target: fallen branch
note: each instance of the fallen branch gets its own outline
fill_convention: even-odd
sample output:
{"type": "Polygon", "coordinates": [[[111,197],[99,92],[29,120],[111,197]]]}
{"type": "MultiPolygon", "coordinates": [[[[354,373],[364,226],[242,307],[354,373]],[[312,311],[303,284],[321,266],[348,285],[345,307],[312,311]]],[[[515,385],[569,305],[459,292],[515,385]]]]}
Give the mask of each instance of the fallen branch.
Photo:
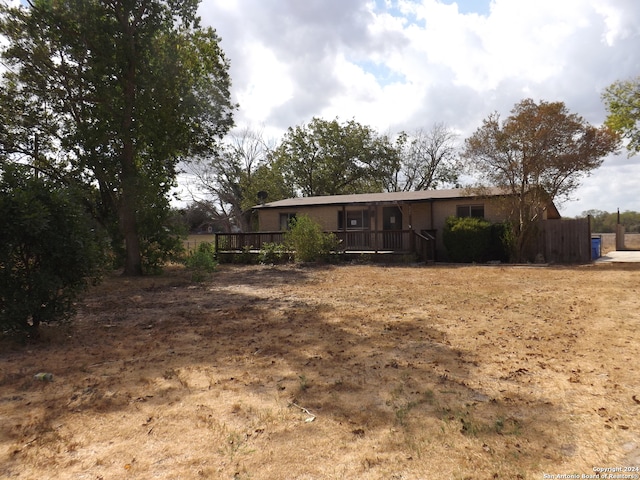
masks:
{"type": "Polygon", "coordinates": [[[306,422],[312,422],[315,420],[316,416],[309,411],[309,410],[291,401],[289,404],[290,406],[294,406],[301,410],[309,416],[305,421],[306,422]]]}
{"type": "Polygon", "coordinates": [[[36,437],[31,440],[25,443],[23,447],[24,448],[32,444],[37,441],[39,437],[36,437]]]}
{"type": "Polygon", "coordinates": [[[109,361],[105,361],[88,365],[87,369],[88,368],[91,368],[104,365],[118,362],[120,360],[111,360],[109,361]]]}

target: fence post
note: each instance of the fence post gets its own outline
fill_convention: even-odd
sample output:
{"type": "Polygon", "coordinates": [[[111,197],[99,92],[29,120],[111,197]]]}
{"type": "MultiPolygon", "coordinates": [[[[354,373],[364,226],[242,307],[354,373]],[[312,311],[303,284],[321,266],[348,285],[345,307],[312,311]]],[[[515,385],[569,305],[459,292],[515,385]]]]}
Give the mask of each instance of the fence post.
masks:
{"type": "Polygon", "coordinates": [[[616,250],[619,251],[625,250],[625,226],[621,224],[617,224],[616,227],[616,250]]]}

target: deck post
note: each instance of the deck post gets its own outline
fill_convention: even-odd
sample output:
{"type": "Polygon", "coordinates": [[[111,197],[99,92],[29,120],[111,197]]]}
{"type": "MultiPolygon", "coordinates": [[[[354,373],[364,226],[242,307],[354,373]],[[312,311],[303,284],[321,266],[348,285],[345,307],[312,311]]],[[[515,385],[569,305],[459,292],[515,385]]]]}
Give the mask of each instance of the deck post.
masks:
{"type": "Polygon", "coordinates": [[[379,211],[377,202],[374,206],[374,218],[375,222],[374,239],[373,238],[375,251],[376,255],[378,253],[379,237],[379,229],[378,223],[379,211]]]}

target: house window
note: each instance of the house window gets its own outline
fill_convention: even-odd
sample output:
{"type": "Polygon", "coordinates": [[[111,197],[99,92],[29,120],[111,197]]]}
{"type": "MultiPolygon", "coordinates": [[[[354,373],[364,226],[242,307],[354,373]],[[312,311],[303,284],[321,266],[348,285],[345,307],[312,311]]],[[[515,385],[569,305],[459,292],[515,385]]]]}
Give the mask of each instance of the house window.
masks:
{"type": "Polygon", "coordinates": [[[456,211],[456,217],[465,217],[484,218],[484,205],[458,205],[456,211]]]}
{"type": "Polygon", "coordinates": [[[282,231],[289,230],[291,226],[291,221],[296,218],[296,213],[280,213],[279,222],[281,232],[282,231]]]}
{"type": "MultiPolygon", "coordinates": [[[[370,226],[370,215],[367,209],[361,210],[350,210],[346,211],[346,230],[359,230],[368,229],[370,226]]],[[[345,229],[344,217],[344,213],[341,209],[338,213],[338,229],[342,230],[345,229]]]]}

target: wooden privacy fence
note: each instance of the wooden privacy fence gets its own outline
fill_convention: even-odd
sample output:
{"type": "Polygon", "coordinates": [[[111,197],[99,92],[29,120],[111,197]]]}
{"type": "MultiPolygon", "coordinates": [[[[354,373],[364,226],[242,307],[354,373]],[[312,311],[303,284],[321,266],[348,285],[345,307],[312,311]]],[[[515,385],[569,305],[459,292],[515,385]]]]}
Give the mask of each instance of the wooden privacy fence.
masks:
{"type": "Polygon", "coordinates": [[[591,240],[590,217],[578,219],[568,219],[544,220],[539,223],[530,253],[536,256],[541,253],[547,263],[574,264],[582,264],[591,262],[591,240]]]}

